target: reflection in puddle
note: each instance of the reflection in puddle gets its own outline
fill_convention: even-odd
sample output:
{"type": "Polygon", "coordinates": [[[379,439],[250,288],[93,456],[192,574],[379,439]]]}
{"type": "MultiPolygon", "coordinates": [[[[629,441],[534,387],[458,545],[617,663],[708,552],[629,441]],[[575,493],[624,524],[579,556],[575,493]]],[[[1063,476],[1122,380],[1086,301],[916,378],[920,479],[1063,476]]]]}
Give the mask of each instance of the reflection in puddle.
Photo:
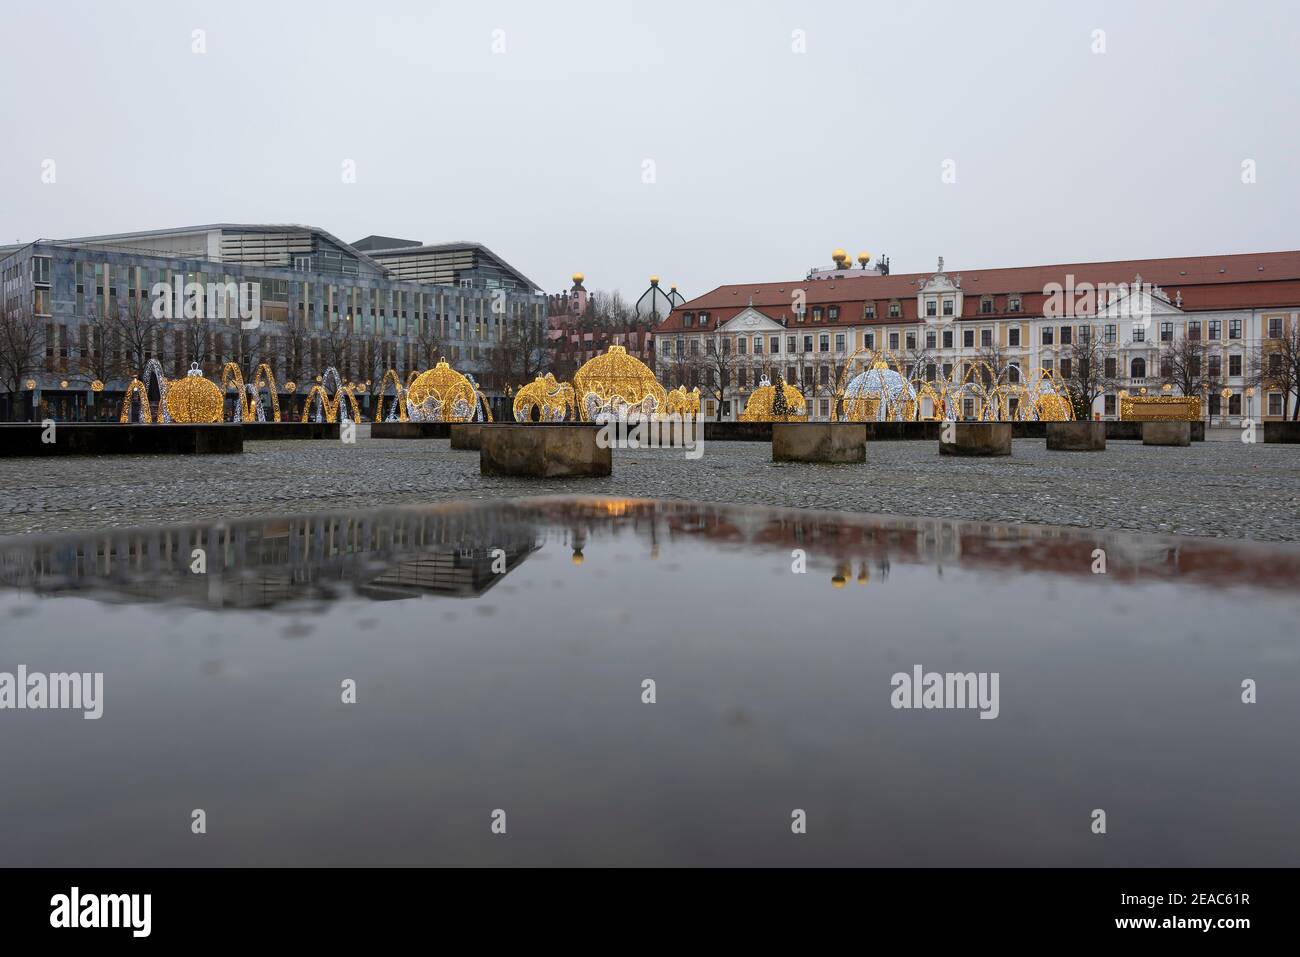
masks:
{"type": "Polygon", "coordinates": [[[103,672],[103,717],[92,722],[61,712],[0,710],[0,841],[7,863],[46,865],[180,864],[1099,864],[1158,866],[1292,863],[1300,847],[1296,759],[1300,550],[1215,541],[790,510],[624,500],[536,499],[0,540],[0,671],[103,672]],[[916,673],[999,675],[997,711],[891,707],[891,676],[916,673]],[[193,808],[205,809],[210,831],[198,842],[186,826],[193,808]],[[508,810],[508,837],[491,834],[489,814],[508,810]],[[1111,832],[1094,836],[1089,813],[1105,808],[1111,832]],[[807,834],[790,834],[792,809],[807,812],[807,834]],[[1242,704],[1242,681],[1258,682],[1259,704],[1242,704]]]}

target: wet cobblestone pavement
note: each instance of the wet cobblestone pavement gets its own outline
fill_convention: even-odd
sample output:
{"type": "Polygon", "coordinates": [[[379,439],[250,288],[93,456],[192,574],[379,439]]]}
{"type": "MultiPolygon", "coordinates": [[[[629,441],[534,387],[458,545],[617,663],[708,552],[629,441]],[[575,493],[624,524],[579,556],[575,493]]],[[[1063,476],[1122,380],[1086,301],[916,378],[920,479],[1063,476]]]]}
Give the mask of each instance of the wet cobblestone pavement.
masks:
{"type": "Polygon", "coordinates": [[[836,509],[902,515],[1119,529],[1300,543],[1300,447],[1210,440],[1187,448],[1155,448],[1132,442],[1112,442],[1103,453],[1047,452],[1043,440],[1016,440],[1012,457],[996,459],[940,459],[935,442],[871,442],[866,465],[773,464],[767,443],[709,442],[701,459],[688,461],[680,450],[615,451],[613,477],[593,480],[525,480],[481,477],[476,453],[450,450],[448,440],[371,440],[364,425],[354,445],[333,441],[248,442],[242,455],[0,459],[0,535],[153,524],[473,498],[477,499],[570,493],[836,509]]]}

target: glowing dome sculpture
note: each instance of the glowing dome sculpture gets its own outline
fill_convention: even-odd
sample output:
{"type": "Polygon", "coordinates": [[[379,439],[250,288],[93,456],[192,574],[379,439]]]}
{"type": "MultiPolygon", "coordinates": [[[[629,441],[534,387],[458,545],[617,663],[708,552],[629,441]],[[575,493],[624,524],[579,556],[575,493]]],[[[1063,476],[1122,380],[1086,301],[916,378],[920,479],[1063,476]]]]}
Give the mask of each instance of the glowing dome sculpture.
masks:
{"type": "Polygon", "coordinates": [[[164,402],[170,421],[177,423],[214,423],[223,421],[224,399],[223,392],[216,384],[204,377],[197,362],[192,364],[185,378],[171,382],[164,402]]]}
{"type": "Polygon", "coordinates": [[[538,376],[533,382],[521,387],[515,395],[513,406],[514,419],[519,422],[563,422],[572,410],[576,416],[576,404],[573,386],[567,383],[559,383],[550,372],[543,376],[538,376]]]}
{"type": "Polygon", "coordinates": [[[701,404],[700,393],[697,387],[687,393],[683,385],[671,390],[667,393],[664,412],[668,415],[676,414],[685,417],[699,415],[701,404]]]}
{"type": "Polygon", "coordinates": [[[775,387],[767,377],[763,376],[760,380],[758,388],[751,394],[738,421],[797,421],[806,419],[808,415],[806,399],[798,389],[779,379],[775,387]],[[778,386],[782,391],[786,409],[784,413],[778,408],[777,390],[778,386]]]}
{"type": "Polygon", "coordinates": [[[646,365],[628,354],[622,345],[611,345],[605,353],[588,361],[574,374],[573,385],[575,395],[579,397],[578,411],[583,421],[595,421],[610,415],[625,417],[628,411],[638,407],[641,414],[652,415],[660,411],[666,403],[667,393],[646,365]]]}
{"type": "Polygon", "coordinates": [[[434,421],[469,422],[475,418],[478,395],[476,388],[468,378],[450,367],[445,359],[441,359],[434,368],[418,375],[406,390],[407,415],[411,421],[434,421]]]}
{"type": "Polygon", "coordinates": [[[885,360],[877,358],[868,369],[849,380],[843,394],[844,418],[849,421],[911,421],[916,417],[917,392],[913,385],[897,371],[890,368],[885,360]]]}
{"type": "Polygon", "coordinates": [[[352,387],[348,385],[344,385],[338,372],[334,367],[328,367],[319,379],[319,384],[313,384],[305,399],[301,422],[361,422],[360,408],[352,387]],[[334,389],[332,394],[328,389],[332,381],[334,389]]]}

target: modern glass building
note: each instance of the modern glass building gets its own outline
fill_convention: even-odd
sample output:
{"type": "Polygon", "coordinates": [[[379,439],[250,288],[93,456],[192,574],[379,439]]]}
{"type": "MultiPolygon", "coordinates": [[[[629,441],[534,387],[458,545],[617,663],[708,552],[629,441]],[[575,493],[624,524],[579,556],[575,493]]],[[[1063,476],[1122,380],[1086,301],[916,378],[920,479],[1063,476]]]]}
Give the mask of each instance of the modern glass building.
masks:
{"type": "Polygon", "coordinates": [[[430,245],[373,236],[351,245],[313,226],[218,224],[0,246],[4,329],[0,330],[0,413],[4,418],[72,420],[116,418],[125,385],[156,359],[167,378],[178,378],[196,361],[208,376],[218,378],[226,362],[236,362],[247,380],[265,362],[275,375],[282,406],[293,408],[327,367],[336,367],[343,380],[376,388],[389,368],[404,380],[411,370],[430,368],[439,358],[474,376],[490,398],[502,398],[510,382],[508,351],[523,343],[544,342],[547,302],[540,287],[480,243],[430,245]]]}

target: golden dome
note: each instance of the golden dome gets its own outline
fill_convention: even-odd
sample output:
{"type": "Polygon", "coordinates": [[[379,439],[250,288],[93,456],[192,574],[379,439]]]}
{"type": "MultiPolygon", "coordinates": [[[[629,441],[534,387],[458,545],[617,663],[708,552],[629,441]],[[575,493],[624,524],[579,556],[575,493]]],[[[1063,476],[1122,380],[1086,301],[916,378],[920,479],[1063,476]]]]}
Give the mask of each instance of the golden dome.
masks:
{"type": "Polygon", "coordinates": [[[173,423],[214,423],[223,421],[224,398],[222,390],[215,383],[203,376],[196,363],[184,378],[169,382],[165,400],[166,410],[173,423]]]}
{"type": "Polygon", "coordinates": [[[857,261],[864,266],[870,261],[871,257],[870,253],[862,250],[857,257],[857,261]]]}
{"type": "Polygon", "coordinates": [[[647,397],[654,397],[656,411],[662,411],[666,401],[666,391],[646,365],[628,354],[623,345],[610,345],[607,352],[588,361],[574,374],[573,383],[580,417],[585,420],[587,415],[587,395],[594,395],[599,405],[614,404],[618,398],[632,406],[639,404],[647,397]]]}
{"type": "Polygon", "coordinates": [[[581,284],[585,278],[583,273],[579,272],[575,272],[572,276],[572,281],[576,284],[581,284]]]}
{"type": "Polygon", "coordinates": [[[843,248],[838,248],[833,251],[832,258],[837,263],[847,258],[847,254],[843,248]]]}
{"type": "Polygon", "coordinates": [[[419,375],[411,384],[407,392],[408,399],[415,406],[422,406],[427,398],[432,398],[442,403],[442,417],[444,421],[467,421],[473,417],[477,400],[477,394],[467,378],[450,367],[445,359],[441,359],[434,368],[419,375]],[[457,400],[462,400],[469,411],[458,416],[454,413],[453,408],[457,400]]]}
{"type": "MultiPolygon", "coordinates": [[[[776,393],[776,387],[769,383],[756,388],[745,405],[745,409],[739,417],[739,421],[775,421],[778,417],[771,412],[776,393]]],[[[807,419],[807,405],[803,395],[798,389],[783,381],[778,382],[784,394],[788,412],[780,418],[784,421],[807,419]]]]}

